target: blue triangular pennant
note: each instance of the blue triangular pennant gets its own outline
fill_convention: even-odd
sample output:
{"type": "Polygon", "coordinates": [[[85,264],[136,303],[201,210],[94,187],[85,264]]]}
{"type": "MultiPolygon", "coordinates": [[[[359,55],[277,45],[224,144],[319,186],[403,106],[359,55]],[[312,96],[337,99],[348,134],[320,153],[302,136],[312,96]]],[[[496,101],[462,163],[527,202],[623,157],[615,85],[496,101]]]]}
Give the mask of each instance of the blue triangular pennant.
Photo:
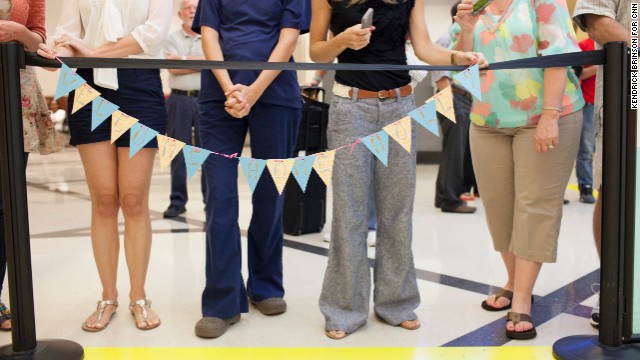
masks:
{"type": "Polygon", "coordinates": [[[120,107],[110,102],[99,96],[92,101],[92,131],[94,130],[101,124],[120,107]]]}
{"type": "Polygon", "coordinates": [[[152,140],[155,139],[158,134],[158,132],[137,122],[129,129],[130,135],[130,153],[129,158],[133,157],[136,153],[152,140]]]}
{"type": "Polygon", "coordinates": [[[298,183],[304,194],[306,190],[309,178],[313,169],[313,165],[315,161],[315,156],[311,155],[311,156],[300,157],[295,159],[295,162],[291,172],[298,183]]]}
{"type": "Polygon", "coordinates": [[[437,117],[436,106],[435,101],[429,101],[424,105],[408,113],[408,115],[436,136],[439,137],[439,131],[437,117]]]}
{"type": "Polygon", "coordinates": [[[362,138],[361,141],[386,167],[388,162],[389,146],[389,135],[384,131],[380,131],[373,134],[362,138]]]}
{"type": "Polygon", "coordinates": [[[240,157],[239,159],[243,170],[252,192],[254,191],[258,181],[265,167],[267,162],[266,160],[250,158],[240,157]]]}
{"type": "Polygon", "coordinates": [[[453,76],[454,79],[477,99],[482,100],[482,97],[480,81],[479,70],[478,65],[473,65],[467,69],[453,76]]]}
{"type": "Polygon", "coordinates": [[[56,100],[74,90],[85,83],[87,82],[85,80],[74,72],[66,65],[62,63],[62,65],[54,98],[56,100]]]}
{"type": "Polygon", "coordinates": [[[190,180],[202,165],[207,158],[211,153],[210,151],[189,145],[185,145],[182,151],[185,159],[185,163],[187,170],[187,175],[190,180]]]}

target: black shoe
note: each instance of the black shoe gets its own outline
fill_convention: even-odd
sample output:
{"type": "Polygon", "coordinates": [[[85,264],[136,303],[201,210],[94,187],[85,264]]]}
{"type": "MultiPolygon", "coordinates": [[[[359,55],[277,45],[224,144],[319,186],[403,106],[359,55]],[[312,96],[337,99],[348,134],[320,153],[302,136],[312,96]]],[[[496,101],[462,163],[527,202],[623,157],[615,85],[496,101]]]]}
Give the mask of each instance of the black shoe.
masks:
{"type": "Polygon", "coordinates": [[[585,203],[591,204],[595,203],[595,200],[593,196],[593,191],[591,186],[589,185],[585,185],[587,186],[581,186],[580,189],[580,202],[585,203]]]}
{"type": "Polygon", "coordinates": [[[165,218],[174,218],[186,212],[186,208],[183,206],[170,205],[167,209],[163,214],[164,219],[165,218]]]}
{"type": "Polygon", "coordinates": [[[475,213],[477,209],[475,208],[477,207],[468,206],[466,203],[459,206],[454,209],[447,209],[441,208],[442,213],[443,212],[451,213],[468,214],[475,213]]]}

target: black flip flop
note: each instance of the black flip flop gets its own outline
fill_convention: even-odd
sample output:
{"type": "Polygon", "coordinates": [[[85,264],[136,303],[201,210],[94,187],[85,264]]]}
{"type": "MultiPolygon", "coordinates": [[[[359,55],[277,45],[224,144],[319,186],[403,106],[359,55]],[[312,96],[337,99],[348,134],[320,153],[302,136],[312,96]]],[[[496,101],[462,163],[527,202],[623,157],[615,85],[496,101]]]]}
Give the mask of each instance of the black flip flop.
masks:
{"type": "Polygon", "coordinates": [[[482,308],[485,310],[493,312],[501,311],[511,309],[511,304],[513,296],[513,292],[502,288],[500,290],[495,293],[495,301],[496,301],[500,298],[505,298],[509,300],[510,302],[509,304],[503,307],[499,308],[489,305],[485,299],[481,304],[482,308]]]}
{"type": "MultiPolygon", "coordinates": [[[[521,332],[505,330],[506,336],[511,339],[522,340],[534,339],[537,335],[537,333],[534,325],[532,328],[526,331],[521,332]]],[[[519,313],[509,312],[507,316],[507,322],[513,322],[514,326],[521,322],[529,322],[533,324],[530,315],[519,313]]]]}

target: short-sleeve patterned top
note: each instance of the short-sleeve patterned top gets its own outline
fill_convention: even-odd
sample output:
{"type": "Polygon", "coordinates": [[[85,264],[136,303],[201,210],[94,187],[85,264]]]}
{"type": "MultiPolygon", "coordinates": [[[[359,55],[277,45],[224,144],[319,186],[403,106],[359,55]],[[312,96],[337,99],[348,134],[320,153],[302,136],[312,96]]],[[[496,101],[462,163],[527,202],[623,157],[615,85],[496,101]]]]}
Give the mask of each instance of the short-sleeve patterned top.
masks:
{"type": "MultiPolygon", "coordinates": [[[[302,32],[308,30],[310,22],[309,0],[264,0],[247,2],[238,0],[200,0],[192,27],[199,34],[202,26],[210,27],[218,32],[220,44],[225,61],[267,61],[278,42],[281,29],[286,28],[298,29],[302,32]]],[[[280,73],[263,93],[259,101],[282,106],[298,108],[302,108],[302,100],[295,71],[287,70],[280,73]]],[[[202,70],[199,102],[213,101],[224,101],[226,98],[218,82],[210,70],[202,70]]],[[[233,84],[251,85],[260,74],[261,70],[228,70],[233,84]]]]}
{"type": "MultiPolygon", "coordinates": [[[[473,35],[473,51],[482,52],[489,63],[582,51],[578,46],[565,0],[514,0],[509,8],[499,17],[486,12],[477,23],[473,35]]],[[[542,111],[544,71],[540,69],[516,69],[508,70],[489,71],[481,79],[482,102],[475,98],[470,119],[475,125],[497,128],[511,128],[538,124],[542,111]]],[[[562,116],[578,111],[585,105],[577,76],[567,67],[568,76],[562,103],[562,116]]],[[[452,28],[453,47],[457,41],[461,27],[456,23],[452,28]]]]}

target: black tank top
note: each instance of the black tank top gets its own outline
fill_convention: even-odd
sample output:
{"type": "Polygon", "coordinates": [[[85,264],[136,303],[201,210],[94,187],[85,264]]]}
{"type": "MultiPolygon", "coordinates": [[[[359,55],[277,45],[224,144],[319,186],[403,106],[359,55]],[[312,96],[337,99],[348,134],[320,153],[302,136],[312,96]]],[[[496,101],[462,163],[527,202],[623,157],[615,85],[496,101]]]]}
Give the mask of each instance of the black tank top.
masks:
{"type": "MultiPolygon", "coordinates": [[[[333,34],[337,35],[353,25],[361,23],[362,17],[368,8],[374,8],[373,24],[376,28],[372,33],[370,43],[365,47],[359,50],[347,49],[337,56],[339,63],[374,64],[383,64],[406,65],[405,43],[408,34],[410,14],[414,5],[414,0],[398,0],[398,4],[387,4],[380,0],[370,0],[354,6],[348,6],[351,0],[328,0],[332,10],[330,29],[333,34]]],[[[408,71],[336,71],[335,80],[341,84],[366,90],[375,91],[398,88],[410,83],[411,79],[408,71]]]]}

